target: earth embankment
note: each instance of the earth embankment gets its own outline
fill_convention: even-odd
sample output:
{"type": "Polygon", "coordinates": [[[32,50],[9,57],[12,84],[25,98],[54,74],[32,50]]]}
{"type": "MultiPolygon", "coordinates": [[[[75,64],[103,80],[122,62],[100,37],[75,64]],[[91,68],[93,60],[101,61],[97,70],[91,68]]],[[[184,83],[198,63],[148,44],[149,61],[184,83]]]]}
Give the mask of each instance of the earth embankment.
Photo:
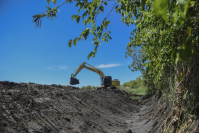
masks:
{"type": "Polygon", "coordinates": [[[153,98],[148,99],[144,104],[140,103],[129,98],[127,93],[116,90],[98,90],[82,91],[75,87],[70,86],[66,87],[59,85],[43,85],[31,83],[17,83],[5,81],[1,81],[0,84],[0,132],[11,133],[43,133],[47,132],[58,133],[116,133],[131,132],[135,133],[156,132],[159,127],[158,121],[154,118],[160,110],[156,108],[157,106],[153,98]]]}

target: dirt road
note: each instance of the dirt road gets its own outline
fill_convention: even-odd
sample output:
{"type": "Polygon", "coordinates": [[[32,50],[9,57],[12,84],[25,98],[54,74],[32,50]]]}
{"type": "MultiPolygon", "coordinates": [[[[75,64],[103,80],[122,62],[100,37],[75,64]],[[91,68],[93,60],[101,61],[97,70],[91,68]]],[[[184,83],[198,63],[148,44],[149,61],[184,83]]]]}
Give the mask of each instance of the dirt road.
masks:
{"type": "Polygon", "coordinates": [[[46,132],[59,133],[121,133],[125,132],[129,133],[133,132],[134,133],[156,132],[158,128],[158,121],[154,117],[157,111],[159,111],[154,103],[152,98],[147,100],[146,104],[139,104],[129,98],[127,93],[116,90],[103,90],[81,91],[74,87],[64,87],[60,85],[42,85],[31,83],[17,83],[4,81],[0,81],[0,132],[4,133],[24,133],[28,132],[33,133],[42,133],[46,132]]]}

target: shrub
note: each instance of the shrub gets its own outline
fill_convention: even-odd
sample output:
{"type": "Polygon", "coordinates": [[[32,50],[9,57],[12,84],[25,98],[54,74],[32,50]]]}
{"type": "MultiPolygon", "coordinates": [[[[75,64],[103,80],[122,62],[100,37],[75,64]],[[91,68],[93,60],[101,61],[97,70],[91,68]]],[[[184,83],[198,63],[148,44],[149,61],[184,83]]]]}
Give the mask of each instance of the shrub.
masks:
{"type": "Polygon", "coordinates": [[[82,85],[81,90],[94,90],[99,86],[93,86],[89,85],[87,86],[83,86],[82,85]]]}

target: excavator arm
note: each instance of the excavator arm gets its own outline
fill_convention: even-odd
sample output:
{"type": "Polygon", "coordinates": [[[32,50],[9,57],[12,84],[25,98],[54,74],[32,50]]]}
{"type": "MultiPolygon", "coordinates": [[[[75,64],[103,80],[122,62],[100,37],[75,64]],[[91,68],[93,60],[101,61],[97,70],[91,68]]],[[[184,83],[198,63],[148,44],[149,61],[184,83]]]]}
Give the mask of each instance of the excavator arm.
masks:
{"type": "Polygon", "coordinates": [[[100,75],[100,79],[102,80],[105,76],[103,72],[99,69],[98,69],[93,66],[89,64],[88,65],[90,66],[86,66],[87,63],[85,62],[81,64],[74,72],[74,74],[71,74],[70,84],[72,85],[79,84],[79,80],[75,78],[78,73],[84,68],[85,68],[96,73],[100,75]]]}

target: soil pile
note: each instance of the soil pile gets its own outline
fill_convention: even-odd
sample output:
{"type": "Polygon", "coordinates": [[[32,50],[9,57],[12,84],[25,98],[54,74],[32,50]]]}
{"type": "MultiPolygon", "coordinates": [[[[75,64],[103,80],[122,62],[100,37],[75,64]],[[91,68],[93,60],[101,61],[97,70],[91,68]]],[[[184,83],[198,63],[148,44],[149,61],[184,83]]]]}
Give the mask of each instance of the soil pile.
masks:
{"type": "Polygon", "coordinates": [[[129,133],[141,133],[150,132],[154,133],[158,131],[161,119],[157,119],[166,110],[165,107],[158,109],[157,103],[155,98],[147,99],[145,103],[139,103],[130,99],[127,93],[116,90],[98,90],[82,91],[75,87],[70,86],[66,87],[59,85],[43,85],[31,83],[17,83],[5,81],[0,81],[0,132],[11,133],[24,133],[28,132],[33,133],[43,133],[47,132],[58,133],[118,133],[126,132],[129,133]]]}

